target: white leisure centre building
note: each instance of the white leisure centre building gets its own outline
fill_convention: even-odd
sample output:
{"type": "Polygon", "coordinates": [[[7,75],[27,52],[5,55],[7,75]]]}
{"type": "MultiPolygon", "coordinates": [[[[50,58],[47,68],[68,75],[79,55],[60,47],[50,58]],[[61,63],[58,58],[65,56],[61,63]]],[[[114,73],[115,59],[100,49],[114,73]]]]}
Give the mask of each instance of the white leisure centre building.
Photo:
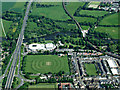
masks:
{"type": "Polygon", "coordinates": [[[41,44],[33,43],[35,44],[30,44],[29,47],[29,49],[33,51],[42,50],[52,50],[56,48],[56,46],[54,44],[50,43],[45,44],[41,44]]]}

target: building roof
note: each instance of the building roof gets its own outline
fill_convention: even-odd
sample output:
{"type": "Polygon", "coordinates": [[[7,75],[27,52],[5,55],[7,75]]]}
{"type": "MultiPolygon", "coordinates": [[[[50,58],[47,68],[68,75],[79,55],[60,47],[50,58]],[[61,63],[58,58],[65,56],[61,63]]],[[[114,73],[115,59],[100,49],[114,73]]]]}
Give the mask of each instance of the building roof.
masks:
{"type": "Polygon", "coordinates": [[[110,60],[107,60],[108,63],[111,68],[117,67],[117,66],[114,60],[108,59],[110,60]]]}
{"type": "Polygon", "coordinates": [[[29,47],[30,49],[35,50],[43,50],[41,49],[45,50],[45,45],[43,44],[30,44],[29,47]]]}
{"type": "Polygon", "coordinates": [[[111,70],[113,74],[114,75],[118,74],[118,69],[111,69],[111,70]]]}

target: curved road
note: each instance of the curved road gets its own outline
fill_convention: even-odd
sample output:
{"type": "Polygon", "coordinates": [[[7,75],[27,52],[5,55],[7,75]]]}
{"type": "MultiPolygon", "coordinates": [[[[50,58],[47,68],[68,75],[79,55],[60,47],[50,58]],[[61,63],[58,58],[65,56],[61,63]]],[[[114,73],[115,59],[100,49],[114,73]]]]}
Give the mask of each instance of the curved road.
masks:
{"type": "MultiPolygon", "coordinates": [[[[112,56],[112,57],[120,59],[120,56],[115,54],[113,54],[110,52],[105,52],[99,49],[94,45],[90,42],[89,41],[85,41],[87,42],[95,49],[98,51],[99,51],[106,54],[107,55],[112,56]]],[[[63,0],[62,4],[65,11],[68,15],[69,16],[71,17],[71,20],[72,18],[80,30],[82,30],[81,26],[80,25],[77,21],[76,19],[75,21],[75,19],[67,10],[65,6],[64,0],[63,0]]],[[[86,39],[84,38],[83,36],[84,40],[86,39]]]]}

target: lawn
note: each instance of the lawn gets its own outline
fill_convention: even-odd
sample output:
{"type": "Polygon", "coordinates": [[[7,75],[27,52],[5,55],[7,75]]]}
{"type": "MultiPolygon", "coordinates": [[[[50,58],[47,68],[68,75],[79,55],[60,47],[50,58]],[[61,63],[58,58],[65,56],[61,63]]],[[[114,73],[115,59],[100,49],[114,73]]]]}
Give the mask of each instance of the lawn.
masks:
{"type": "Polygon", "coordinates": [[[105,32],[109,34],[113,39],[118,39],[119,38],[118,35],[118,27],[99,27],[95,28],[95,31],[102,32],[104,33],[105,32]]]}
{"type": "MultiPolygon", "coordinates": [[[[62,6],[62,3],[61,2],[57,2],[61,4],[60,5],[47,8],[48,7],[36,8],[34,5],[34,9],[33,7],[31,15],[35,15],[44,16],[48,18],[50,18],[56,20],[67,20],[71,18],[65,13],[65,12],[62,6]]],[[[55,2],[55,4],[56,4],[56,3],[55,2]]]]}
{"type": "Polygon", "coordinates": [[[25,2],[3,2],[2,5],[2,11],[4,12],[8,10],[10,11],[21,12],[19,13],[23,12],[24,8],[25,2]]]}
{"type": "Polygon", "coordinates": [[[85,64],[86,71],[88,75],[97,75],[97,73],[95,72],[97,72],[94,64],[85,64]]]}
{"type": "Polygon", "coordinates": [[[97,17],[99,16],[103,16],[109,12],[106,11],[102,11],[90,10],[81,10],[80,13],[80,15],[89,15],[97,17]]]}
{"type": "Polygon", "coordinates": [[[49,88],[53,89],[54,87],[54,89],[59,87],[56,85],[58,84],[50,83],[51,84],[47,83],[42,83],[35,85],[31,85],[27,88],[47,88],[51,89],[49,88]]]}
{"type": "Polygon", "coordinates": [[[47,72],[58,73],[59,71],[63,71],[67,73],[68,71],[69,73],[69,68],[68,63],[67,56],[61,57],[56,56],[58,55],[28,55],[26,61],[25,73],[26,72],[39,73],[49,73],[47,72]]]}
{"type": "MultiPolygon", "coordinates": [[[[118,13],[114,13],[116,14],[113,14],[104,18],[100,23],[99,25],[118,25],[118,19],[119,21],[118,17],[118,13]]],[[[120,16],[120,13],[119,14],[120,16]]]]}
{"type": "Polygon", "coordinates": [[[70,14],[73,15],[74,15],[75,12],[80,5],[81,7],[86,3],[84,2],[70,2],[68,3],[67,3],[66,7],[70,14]]]}

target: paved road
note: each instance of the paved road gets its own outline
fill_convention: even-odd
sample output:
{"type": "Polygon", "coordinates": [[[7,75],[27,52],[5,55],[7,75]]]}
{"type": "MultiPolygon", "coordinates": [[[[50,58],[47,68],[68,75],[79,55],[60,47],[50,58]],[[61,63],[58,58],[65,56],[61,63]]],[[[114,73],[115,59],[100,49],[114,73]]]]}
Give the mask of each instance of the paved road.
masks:
{"type": "Polygon", "coordinates": [[[27,18],[28,20],[28,15],[31,4],[33,0],[30,0],[29,4],[28,4],[27,8],[23,22],[23,23],[20,35],[19,36],[16,46],[16,48],[13,54],[13,59],[11,67],[9,73],[7,77],[7,79],[6,83],[5,88],[11,88],[13,79],[14,77],[16,66],[16,65],[18,58],[19,52],[21,48],[21,45],[23,41],[24,31],[27,24],[26,25],[27,18]]]}
{"type": "MultiPolygon", "coordinates": [[[[87,42],[95,49],[98,51],[99,51],[106,54],[107,55],[112,56],[112,57],[120,59],[120,56],[112,53],[110,52],[105,52],[97,48],[97,47],[87,40],[84,40],[87,42]]],[[[78,27],[81,31],[82,33],[82,29],[80,25],[77,21],[67,10],[64,3],[64,0],[63,1],[63,3],[62,4],[65,11],[68,15],[68,17],[69,15],[71,19],[74,20],[74,21],[78,27]]],[[[85,39],[84,36],[83,38],[85,39]]],[[[95,26],[96,26],[96,25],[95,24],[95,26]]]]}

